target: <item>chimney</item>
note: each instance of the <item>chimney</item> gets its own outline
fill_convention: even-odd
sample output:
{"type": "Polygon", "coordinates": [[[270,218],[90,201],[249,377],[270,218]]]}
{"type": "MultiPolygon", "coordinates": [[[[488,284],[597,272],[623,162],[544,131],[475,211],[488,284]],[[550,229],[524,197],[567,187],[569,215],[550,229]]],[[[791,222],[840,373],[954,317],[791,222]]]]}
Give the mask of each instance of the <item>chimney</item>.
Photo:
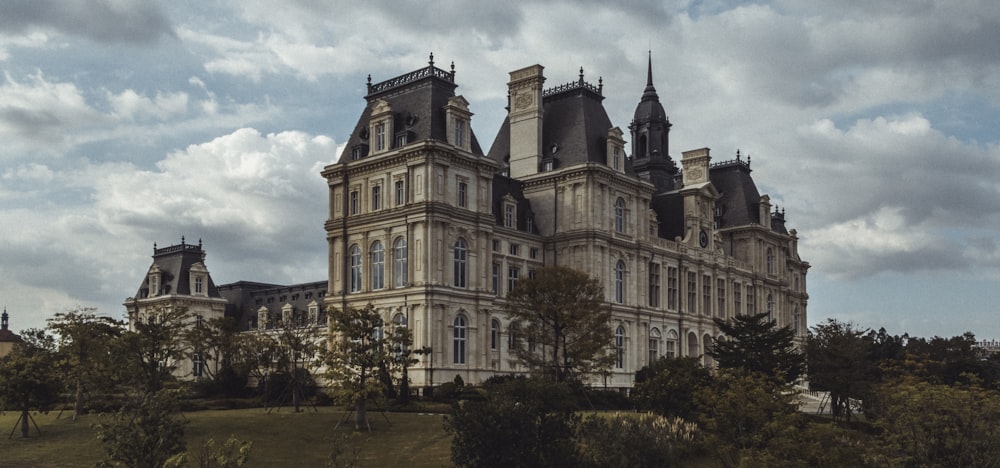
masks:
{"type": "Polygon", "coordinates": [[[509,93],[511,97],[511,107],[509,112],[510,150],[509,162],[510,170],[509,176],[516,179],[532,175],[538,172],[542,151],[542,120],[543,116],[542,97],[542,86],[544,82],[543,67],[538,64],[510,72],[509,93]]]}

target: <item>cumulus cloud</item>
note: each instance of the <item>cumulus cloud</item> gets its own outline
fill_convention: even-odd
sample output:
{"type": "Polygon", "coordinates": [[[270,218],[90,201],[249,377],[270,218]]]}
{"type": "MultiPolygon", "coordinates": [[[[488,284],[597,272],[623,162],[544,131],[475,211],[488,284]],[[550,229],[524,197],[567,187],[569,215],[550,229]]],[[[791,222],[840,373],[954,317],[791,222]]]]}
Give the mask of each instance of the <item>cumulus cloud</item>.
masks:
{"type": "Polygon", "coordinates": [[[9,73],[5,73],[5,82],[0,88],[0,134],[10,141],[24,140],[30,143],[26,147],[56,151],[63,149],[71,143],[71,135],[79,130],[109,123],[109,118],[88,105],[80,89],[73,83],[49,82],[41,72],[27,77],[25,82],[16,81],[9,73]]]}
{"type": "Polygon", "coordinates": [[[170,22],[156,3],[140,0],[103,0],[99,1],[77,0],[8,0],[0,4],[0,31],[18,34],[30,33],[34,29],[48,30],[86,38],[94,41],[108,43],[147,43],[155,41],[163,36],[172,34],[170,22]]]}

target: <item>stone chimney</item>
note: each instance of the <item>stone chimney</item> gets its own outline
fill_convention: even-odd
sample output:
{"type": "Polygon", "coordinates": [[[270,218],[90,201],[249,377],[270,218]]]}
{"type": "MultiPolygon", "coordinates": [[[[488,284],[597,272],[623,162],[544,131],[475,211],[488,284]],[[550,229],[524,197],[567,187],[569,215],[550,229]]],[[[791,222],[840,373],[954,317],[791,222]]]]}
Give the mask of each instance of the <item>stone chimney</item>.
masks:
{"type": "Polygon", "coordinates": [[[510,177],[517,179],[533,175],[538,172],[542,151],[542,120],[543,116],[542,95],[542,87],[544,82],[543,67],[538,64],[510,72],[509,92],[510,96],[509,127],[510,131],[510,177]]]}

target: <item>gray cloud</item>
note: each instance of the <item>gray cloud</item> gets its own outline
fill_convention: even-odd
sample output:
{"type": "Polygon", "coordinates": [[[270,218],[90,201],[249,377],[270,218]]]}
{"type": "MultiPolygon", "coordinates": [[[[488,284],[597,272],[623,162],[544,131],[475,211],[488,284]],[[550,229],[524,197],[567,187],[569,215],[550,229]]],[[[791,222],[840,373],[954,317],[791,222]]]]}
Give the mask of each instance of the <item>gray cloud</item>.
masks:
{"type": "Polygon", "coordinates": [[[173,34],[169,20],[156,3],[142,0],[100,1],[76,0],[8,0],[0,3],[0,31],[21,34],[34,28],[51,29],[65,34],[77,36],[104,43],[149,43],[173,34]]]}

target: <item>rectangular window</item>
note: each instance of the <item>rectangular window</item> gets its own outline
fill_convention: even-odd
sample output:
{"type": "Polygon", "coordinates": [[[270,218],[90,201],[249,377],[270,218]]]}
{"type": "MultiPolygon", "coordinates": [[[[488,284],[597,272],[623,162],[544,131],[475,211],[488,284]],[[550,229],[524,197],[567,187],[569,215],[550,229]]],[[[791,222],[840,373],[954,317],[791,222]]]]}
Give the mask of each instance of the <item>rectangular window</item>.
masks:
{"type": "Polygon", "coordinates": [[[538,249],[533,247],[529,249],[529,258],[533,259],[537,259],[538,255],[538,249]]]}
{"type": "Polygon", "coordinates": [[[746,285],[746,312],[748,315],[752,315],[756,314],[754,287],[751,285],[746,285]]]}
{"type": "Polygon", "coordinates": [[[355,215],[359,213],[360,203],[359,194],[360,193],[356,190],[350,192],[349,201],[350,205],[349,210],[350,210],[350,214],[355,215]]]}
{"type": "Polygon", "coordinates": [[[711,292],[712,287],[711,276],[705,275],[703,278],[702,288],[703,290],[703,309],[702,313],[706,315],[712,315],[712,301],[711,292]]]}
{"type": "Polygon", "coordinates": [[[407,136],[405,133],[396,136],[396,141],[395,143],[396,147],[401,147],[406,145],[407,141],[407,136]]]}
{"type": "Polygon", "coordinates": [[[375,127],[375,135],[376,151],[383,151],[386,147],[386,127],[385,123],[378,123],[375,127]]]}
{"type": "Polygon", "coordinates": [[[192,373],[194,377],[201,377],[203,374],[203,369],[204,363],[203,358],[201,353],[195,353],[193,357],[192,368],[192,373]]]}
{"type": "Polygon", "coordinates": [[[504,207],[504,226],[510,228],[515,228],[515,206],[511,204],[505,204],[504,207]]]}
{"type": "Polygon", "coordinates": [[[615,146],[613,153],[613,170],[620,170],[621,154],[621,148],[615,146]]]}
{"type": "Polygon", "coordinates": [[[352,148],[351,156],[352,160],[357,160],[361,158],[362,154],[362,149],[359,147],[354,147],[356,148],[352,148]]]}
{"type": "Polygon", "coordinates": [[[464,120],[456,117],[454,120],[455,134],[455,145],[460,147],[464,147],[465,135],[465,129],[464,120]]]}
{"type": "Polygon", "coordinates": [[[696,273],[692,272],[688,272],[687,277],[688,277],[687,286],[687,302],[688,312],[693,314],[697,312],[697,280],[696,273]]]}
{"type": "Polygon", "coordinates": [[[532,269],[531,268],[528,272],[528,277],[530,280],[534,280],[536,277],[536,270],[532,269]]]}
{"type": "Polygon", "coordinates": [[[373,211],[381,209],[381,185],[376,185],[372,187],[372,198],[371,202],[373,211]]]}
{"type": "Polygon", "coordinates": [[[734,316],[741,314],[742,299],[741,286],[739,282],[734,282],[733,285],[734,311],[734,316]]]}
{"type": "Polygon", "coordinates": [[[667,267],[668,281],[668,301],[667,305],[668,309],[675,310],[677,309],[678,292],[678,269],[673,267],[667,267]]]}
{"type": "Polygon", "coordinates": [[[649,263],[649,276],[648,305],[651,307],[659,307],[660,291],[660,264],[654,263],[649,263]]]}
{"type": "Polygon", "coordinates": [[[468,184],[464,182],[458,182],[458,206],[463,208],[467,208],[468,206],[467,194],[468,190],[468,184]]]}
{"type": "Polygon", "coordinates": [[[510,243],[509,248],[509,254],[511,255],[518,256],[519,254],[519,244],[510,243]]]}
{"type": "Polygon", "coordinates": [[[398,180],[394,183],[395,199],[395,206],[401,206],[405,204],[405,188],[404,181],[398,180]]]}
{"type": "Polygon", "coordinates": [[[495,252],[500,252],[501,250],[501,241],[499,240],[494,239],[492,242],[492,250],[495,252]]]}
{"type": "Polygon", "coordinates": [[[717,279],[717,298],[718,308],[716,312],[719,317],[726,318],[726,283],[725,279],[717,279]]]}
{"type": "Polygon", "coordinates": [[[648,363],[651,364],[655,362],[658,358],[659,351],[658,347],[659,343],[659,339],[652,339],[652,337],[649,341],[649,359],[648,363]]]}
{"type": "Polygon", "coordinates": [[[518,280],[519,272],[519,268],[515,267],[509,267],[508,272],[508,292],[512,290],[516,284],[518,280]]]}
{"type": "Polygon", "coordinates": [[[501,265],[498,263],[494,263],[492,267],[492,284],[493,292],[499,295],[500,291],[500,285],[501,265]]]}
{"type": "Polygon", "coordinates": [[[675,347],[676,349],[676,340],[671,339],[667,339],[665,345],[665,355],[669,358],[674,358],[676,355],[675,347]]]}

